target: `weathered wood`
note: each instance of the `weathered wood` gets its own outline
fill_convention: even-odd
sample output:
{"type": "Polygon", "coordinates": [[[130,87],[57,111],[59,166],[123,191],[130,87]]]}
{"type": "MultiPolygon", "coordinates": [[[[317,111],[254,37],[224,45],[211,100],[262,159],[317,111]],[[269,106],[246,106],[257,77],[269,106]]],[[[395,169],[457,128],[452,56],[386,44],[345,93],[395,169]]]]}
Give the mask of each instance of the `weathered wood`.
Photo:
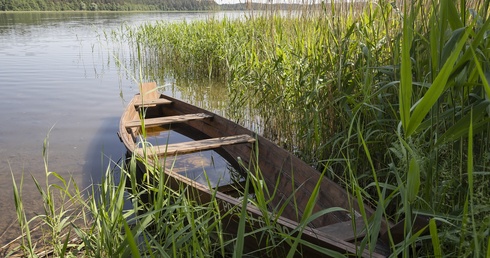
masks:
{"type": "Polygon", "coordinates": [[[148,83],[144,83],[140,85],[140,94],[135,96],[133,100],[133,105],[138,108],[141,107],[150,107],[158,105],[166,104],[170,104],[173,102],[169,100],[164,98],[160,98],[161,94],[158,92],[156,83],[154,82],[150,82],[148,83]]]}
{"type": "Polygon", "coordinates": [[[159,105],[167,105],[172,103],[172,101],[163,98],[153,99],[144,99],[142,100],[140,96],[138,99],[137,97],[137,102],[136,102],[133,104],[137,107],[147,107],[159,105]]]}
{"type": "MultiPolygon", "coordinates": [[[[199,151],[212,149],[222,147],[220,146],[242,143],[252,143],[256,139],[248,135],[237,135],[231,136],[207,139],[196,141],[187,142],[172,144],[155,146],[146,148],[146,151],[152,155],[175,155],[179,154],[190,153],[199,151]]],[[[144,151],[143,148],[137,148],[136,153],[142,156],[144,151]]]]}
{"type": "Polygon", "coordinates": [[[157,99],[162,95],[158,92],[157,87],[157,86],[155,82],[148,82],[140,85],[140,95],[138,96],[143,96],[143,99],[147,100],[156,99],[157,99]]]}
{"type": "MultiPolygon", "coordinates": [[[[187,114],[183,115],[171,116],[152,118],[145,119],[145,127],[152,127],[166,125],[174,123],[180,123],[194,120],[198,120],[203,119],[210,118],[213,116],[202,113],[198,113],[196,114],[187,114]]],[[[131,120],[133,121],[128,121],[125,125],[126,128],[132,127],[136,127],[141,126],[141,120],[131,120]]]]}
{"type": "MultiPolygon", "coordinates": [[[[405,229],[405,220],[401,220],[401,221],[394,225],[389,229],[390,233],[386,232],[380,236],[380,240],[381,239],[387,243],[391,242],[390,241],[390,235],[395,243],[403,241],[405,237],[404,233],[405,229]]],[[[429,223],[429,222],[431,218],[429,216],[421,215],[417,215],[413,220],[411,223],[412,227],[412,232],[417,232],[421,230],[427,230],[429,223]]],[[[435,223],[439,223],[441,222],[437,222],[435,223]]]]}
{"type": "MultiPolygon", "coordinates": [[[[366,257],[384,257],[386,253],[365,250],[360,251],[356,244],[345,241],[354,237],[362,238],[364,225],[352,225],[350,215],[360,210],[357,199],[348,194],[342,187],[326,177],[321,178],[320,173],[311,166],[270,141],[225,118],[179,100],[162,94],[146,96],[154,91],[155,84],[144,84],[141,93],[146,102],[152,98],[158,99],[165,98],[173,103],[166,105],[157,105],[146,110],[146,128],[151,123],[160,124],[160,118],[201,113],[212,115],[212,119],[189,120],[174,127],[190,128],[191,133],[182,135],[195,140],[193,142],[147,147],[147,154],[170,155],[221,147],[219,151],[227,154],[230,164],[242,164],[253,172],[261,170],[261,182],[264,187],[264,194],[274,193],[266,197],[270,207],[281,207],[281,215],[276,222],[279,226],[292,232],[299,226],[312,194],[316,186],[320,187],[319,194],[314,204],[313,213],[333,207],[339,207],[347,210],[328,213],[313,220],[303,232],[301,239],[309,244],[299,244],[298,249],[303,257],[322,257],[314,245],[336,251],[343,255],[352,255],[366,257]],[[237,136],[244,135],[248,139],[240,142],[257,141],[253,144],[222,144],[231,135],[237,136]]],[[[236,194],[240,192],[239,186],[231,184],[212,189],[208,186],[166,169],[170,188],[178,189],[183,184],[192,192],[191,196],[197,202],[206,203],[215,199],[218,203],[225,231],[232,235],[238,232],[239,224],[234,212],[229,211],[235,207],[244,206],[236,194]]],[[[140,123],[136,97],[128,106],[121,119],[120,126],[121,139],[129,152],[142,155],[143,151],[135,142],[141,133],[140,123]]],[[[250,225],[244,230],[251,235],[245,242],[245,248],[257,250],[265,247],[262,239],[253,233],[257,229],[250,225]]],[[[251,203],[246,205],[247,212],[253,221],[263,217],[264,213],[251,203]]],[[[387,228],[392,225],[382,217],[380,234],[385,234],[387,228]]],[[[374,211],[365,204],[364,211],[368,218],[373,218],[374,211]]],[[[140,166],[154,166],[158,159],[150,159],[145,163],[139,163],[140,166]]],[[[288,245],[278,246],[277,250],[287,249],[288,245]]],[[[278,253],[271,256],[283,257],[287,254],[278,253]]],[[[362,218],[356,218],[360,223],[362,218]]]]}
{"type": "MultiPolygon", "coordinates": [[[[215,188],[217,191],[236,198],[240,197],[245,191],[245,182],[234,182],[225,185],[221,185],[215,188]]],[[[248,190],[249,194],[254,192],[254,190],[252,185],[250,185],[248,190]]]]}
{"type": "Polygon", "coordinates": [[[318,228],[316,229],[328,235],[333,236],[344,241],[351,241],[355,239],[360,239],[364,237],[366,233],[365,225],[361,217],[356,218],[355,228],[352,222],[352,220],[338,223],[318,228]]]}

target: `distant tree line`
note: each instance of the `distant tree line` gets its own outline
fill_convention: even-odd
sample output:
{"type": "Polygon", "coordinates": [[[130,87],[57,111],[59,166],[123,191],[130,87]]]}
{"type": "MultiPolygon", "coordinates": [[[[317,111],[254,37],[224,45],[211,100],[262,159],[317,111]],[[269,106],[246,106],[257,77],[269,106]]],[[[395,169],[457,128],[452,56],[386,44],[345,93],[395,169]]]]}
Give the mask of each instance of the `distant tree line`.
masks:
{"type": "Polygon", "coordinates": [[[228,4],[220,5],[219,8],[221,10],[268,10],[272,9],[277,10],[304,10],[305,6],[314,7],[322,6],[319,4],[310,5],[298,4],[275,4],[259,3],[251,2],[253,3],[248,3],[228,4]]]}
{"type": "Polygon", "coordinates": [[[194,10],[206,10],[215,9],[216,3],[211,0],[0,0],[0,10],[5,11],[67,11],[71,10],[92,11],[102,10],[113,11],[131,11],[136,10],[153,11],[161,10],[166,11],[179,10],[183,11],[194,10]]]}

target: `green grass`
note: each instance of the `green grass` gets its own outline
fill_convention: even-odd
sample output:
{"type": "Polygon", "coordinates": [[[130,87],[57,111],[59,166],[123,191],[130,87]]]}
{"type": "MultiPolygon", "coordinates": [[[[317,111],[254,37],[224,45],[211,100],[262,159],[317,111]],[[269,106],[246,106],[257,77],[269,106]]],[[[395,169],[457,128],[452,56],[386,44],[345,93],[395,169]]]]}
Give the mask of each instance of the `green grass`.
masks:
{"type": "MultiPolygon", "coordinates": [[[[242,19],[213,19],[192,22],[147,24],[135,29],[124,29],[111,35],[119,42],[127,42],[134,48],[134,57],[126,62],[143,78],[161,80],[170,74],[177,79],[214,80],[224,81],[231,100],[226,116],[258,129],[260,133],[302,158],[345,187],[356,198],[375,209],[375,217],[370,222],[365,214],[362,218],[372,226],[368,235],[359,245],[364,248],[374,249],[380,226],[377,222],[383,216],[394,222],[403,221],[405,240],[396,245],[389,235],[391,252],[402,256],[477,257],[490,254],[490,189],[490,93],[489,2],[481,0],[469,1],[434,1],[426,0],[389,2],[379,0],[363,4],[328,4],[302,11],[278,14],[272,10],[265,15],[253,13],[242,19]],[[412,227],[417,215],[432,216],[426,237],[412,227]]],[[[148,180],[128,196],[122,184],[118,184],[110,172],[107,179],[91,192],[101,191],[103,198],[93,194],[73,219],[83,217],[83,226],[76,226],[70,235],[62,235],[62,228],[80,224],[66,222],[66,209],[59,209],[48,192],[58,190],[60,196],[83,204],[81,191],[67,192],[66,188],[74,187],[73,183],[58,178],[57,188],[49,182],[39,190],[47,204],[46,217],[38,218],[52,221],[47,232],[54,238],[49,242],[60,255],[79,249],[88,256],[123,256],[129,252],[143,256],[241,256],[248,214],[237,206],[236,215],[242,219],[238,236],[230,237],[223,233],[215,200],[204,206],[198,205],[185,195],[148,180]],[[83,241],[73,247],[67,239],[75,234],[83,241]],[[152,204],[142,204],[139,199],[145,193],[151,195],[152,204]],[[132,200],[133,208],[129,210],[122,209],[124,200],[132,200]],[[164,235],[154,234],[153,228],[164,235]]],[[[33,225],[25,216],[20,187],[14,186],[20,228],[26,233],[20,246],[25,254],[32,255],[38,247],[30,235],[33,225]]],[[[272,248],[284,242],[293,248],[300,240],[287,238],[285,233],[276,228],[272,217],[265,220],[261,230],[272,248]]],[[[255,182],[255,193],[260,192],[260,170],[249,168],[250,184],[255,182]]],[[[274,193],[266,193],[251,200],[267,215],[267,197],[274,193]]],[[[132,170],[128,169],[118,180],[135,180],[132,170]]],[[[166,180],[161,169],[155,168],[153,173],[158,180],[166,180]]],[[[46,172],[47,178],[56,178],[56,173],[46,172]]]]}
{"type": "Polygon", "coordinates": [[[149,67],[145,74],[156,80],[172,73],[177,78],[188,77],[198,79],[212,78],[226,81],[232,106],[225,112],[229,117],[260,129],[260,133],[296,154],[343,185],[359,198],[375,208],[378,216],[385,216],[396,222],[405,219],[406,242],[391,249],[406,256],[415,251],[418,255],[471,256],[484,254],[488,251],[489,203],[490,130],[489,43],[487,33],[490,25],[488,1],[401,1],[393,2],[379,0],[356,5],[348,3],[322,5],[302,12],[255,14],[239,19],[212,19],[194,22],[149,24],[130,31],[129,41],[144,53],[137,59],[143,67],[149,67]],[[431,224],[431,240],[411,231],[411,223],[419,213],[432,216],[441,223],[431,224]],[[415,243],[423,246],[415,250],[415,243]],[[441,243],[435,248],[431,243],[441,243]]]}
{"type": "MultiPolygon", "coordinates": [[[[309,222],[320,215],[339,210],[334,208],[311,215],[311,209],[303,217],[300,225],[291,232],[284,231],[283,227],[277,223],[282,208],[271,214],[267,208],[272,199],[264,190],[263,178],[259,169],[243,167],[247,172],[246,183],[240,204],[224,213],[220,211],[219,201],[214,194],[208,202],[202,204],[197,198],[194,189],[182,183],[176,187],[168,182],[170,178],[165,170],[156,162],[150,162],[149,157],[143,158],[132,156],[108,167],[100,184],[81,191],[72,179],[65,179],[55,172],[49,170],[48,161],[48,139],[46,139],[43,151],[46,173],[44,185],[33,179],[43,200],[44,212],[30,219],[26,218],[27,208],[23,206],[22,193],[23,177],[18,185],[12,175],[13,186],[18,222],[23,234],[9,246],[2,247],[1,253],[8,257],[12,256],[41,257],[45,255],[56,257],[254,257],[265,254],[272,255],[289,253],[289,257],[296,255],[301,233],[309,222]],[[225,219],[234,218],[240,222],[236,235],[230,235],[225,229],[225,219]],[[265,243],[256,251],[245,247],[245,241],[251,242],[250,236],[265,243]],[[262,217],[251,217],[247,210],[247,205],[254,205],[262,211],[262,217]],[[144,170],[138,170],[138,161],[146,165],[144,170]],[[252,199],[247,189],[255,189],[252,199]]],[[[317,247],[319,251],[335,257],[343,257],[334,251],[317,247]]],[[[307,206],[312,207],[319,190],[317,186],[307,206]]]]}

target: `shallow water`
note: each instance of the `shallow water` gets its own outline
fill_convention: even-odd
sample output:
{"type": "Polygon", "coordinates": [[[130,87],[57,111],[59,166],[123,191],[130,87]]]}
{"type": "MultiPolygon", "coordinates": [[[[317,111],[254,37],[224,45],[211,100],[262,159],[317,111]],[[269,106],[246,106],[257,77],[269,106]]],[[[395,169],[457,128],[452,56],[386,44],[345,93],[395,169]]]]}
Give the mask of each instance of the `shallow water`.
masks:
{"type": "MultiPolygon", "coordinates": [[[[180,174],[206,186],[215,187],[232,184],[243,179],[240,173],[222,156],[215,150],[203,150],[203,151],[188,153],[183,153],[176,155],[164,155],[160,157],[161,164],[165,164],[165,167],[174,173],[180,174]]],[[[155,147],[165,148],[169,145],[190,142],[195,140],[195,135],[185,130],[185,126],[181,125],[168,127],[164,126],[146,128],[147,135],[144,141],[137,140],[137,146],[142,146],[145,144],[148,148],[155,147]]]]}
{"type": "MultiPolygon", "coordinates": [[[[8,242],[19,234],[16,219],[12,188],[12,175],[18,183],[24,175],[23,198],[28,215],[43,212],[39,195],[31,178],[32,175],[44,185],[45,179],[45,171],[43,157],[43,142],[48,139],[48,171],[54,171],[67,178],[73,176],[80,188],[88,187],[92,182],[98,182],[111,160],[116,161],[124,155],[125,149],[116,135],[119,119],[125,104],[137,90],[136,83],[116,66],[111,56],[115,47],[119,55],[128,56],[123,42],[118,47],[104,41],[104,31],[121,28],[122,25],[135,26],[142,23],[160,20],[173,21],[201,19],[217,14],[199,13],[69,13],[0,13],[0,89],[2,93],[0,104],[0,206],[0,244],[8,242]]],[[[209,90],[194,98],[199,105],[207,100],[202,94],[209,94],[209,90]]],[[[169,88],[171,95],[181,96],[174,83],[169,88]]],[[[216,111],[220,107],[211,107],[216,111]]]]}

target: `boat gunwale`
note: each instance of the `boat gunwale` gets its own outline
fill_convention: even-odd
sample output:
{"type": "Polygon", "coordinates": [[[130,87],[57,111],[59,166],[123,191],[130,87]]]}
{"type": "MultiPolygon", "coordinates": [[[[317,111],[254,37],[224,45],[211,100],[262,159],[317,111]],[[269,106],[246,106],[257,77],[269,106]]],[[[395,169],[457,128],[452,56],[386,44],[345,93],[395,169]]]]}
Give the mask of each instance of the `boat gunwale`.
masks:
{"type": "MultiPolygon", "coordinates": [[[[343,240],[331,235],[326,234],[314,227],[306,226],[301,233],[310,241],[320,245],[325,244],[330,248],[342,252],[347,252],[351,254],[358,254],[359,250],[355,244],[343,240]]],[[[202,184],[177,173],[173,173],[167,169],[164,171],[177,182],[181,182],[192,188],[196,189],[200,195],[215,195],[221,206],[236,207],[241,207],[241,200],[210,188],[202,184]]],[[[127,150],[131,153],[135,153],[137,146],[133,139],[134,135],[128,132],[137,133],[136,129],[126,127],[124,122],[130,121],[134,118],[134,114],[138,112],[138,108],[135,102],[138,98],[138,93],[128,104],[121,118],[119,131],[119,135],[127,150]],[[132,113],[133,117],[128,118],[132,113]]],[[[212,123],[217,120],[226,121],[233,124],[233,126],[238,127],[239,131],[247,132],[255,137],[259,143],[266,143],[274,146],[283,151],[287,151],[276,145],[267,139],[229,120],[211,112],[163,94],[159,94],[159,98],[164,98],[173,102],[166,106],[184,105],[197,111],[196,113],[204,113],[213,116],[212,121],[199,120],[200,123],[212,123]]],[[[293,220],[280,216],[277,221],[282,226],[292,229],[296,228],[301,224],[293,220]]],[[[249,204],[246,210],[255,217],[261,217],[263,213],[256,207],[249,204]]],[[[363,250],[362,257],[385,257],[384,255],[373,252],[372,254],[367,250],[363,250]]],[[[328,178],[322,178],[322,181],[330,181],[329,183],[333,185],[339,186],[328,178]]],[[[293,163],[297,157],[288,152],[293,163]]],[[[154,166],[157,165],[150,159],[149,165],[154,166]]],[[[373,214],[373,211],[367,208],[369,213],[373,214]]],[[[344,188],[339,191],[345,191],[344,188]]]]}

